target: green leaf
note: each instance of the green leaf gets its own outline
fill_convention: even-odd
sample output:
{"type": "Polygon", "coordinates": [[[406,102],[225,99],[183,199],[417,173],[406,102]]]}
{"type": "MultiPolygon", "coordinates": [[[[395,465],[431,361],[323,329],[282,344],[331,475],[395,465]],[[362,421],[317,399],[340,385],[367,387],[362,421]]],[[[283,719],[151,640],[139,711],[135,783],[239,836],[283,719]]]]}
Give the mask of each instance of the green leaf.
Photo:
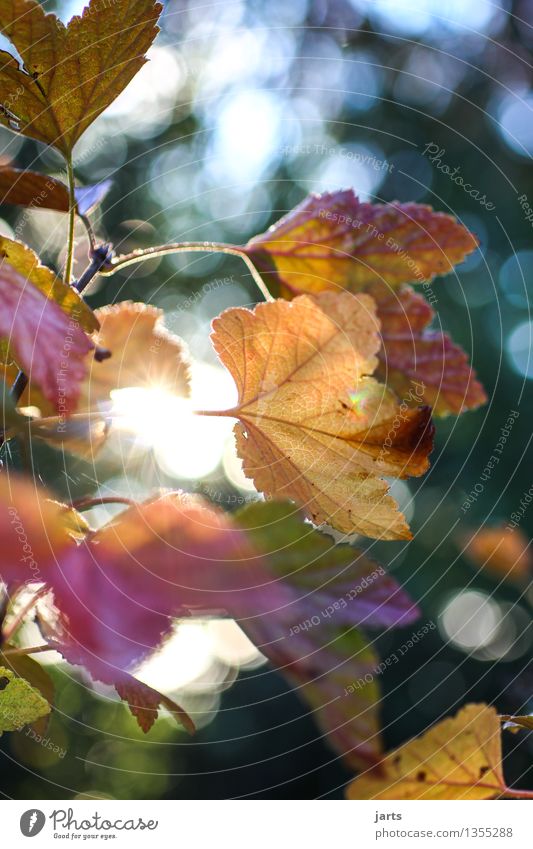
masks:
{"type": "Polygon", "coordinates": [[[9,669],[5,667],[0,667],[0,732],[19,730],[26,725],[34,722],[50,713],[50,705],[37,689],[26,680],[18,677],[9,669]]]}

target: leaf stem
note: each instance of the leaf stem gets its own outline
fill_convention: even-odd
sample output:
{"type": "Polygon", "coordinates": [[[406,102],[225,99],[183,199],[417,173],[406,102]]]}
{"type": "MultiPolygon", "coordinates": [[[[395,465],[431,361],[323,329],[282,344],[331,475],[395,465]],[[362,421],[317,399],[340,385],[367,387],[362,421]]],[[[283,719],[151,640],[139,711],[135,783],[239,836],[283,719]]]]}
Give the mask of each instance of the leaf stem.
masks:
{"type": "Polygon", "coordinates": [[[72,156],[70,154],[67,159],[67,169],[69,196],[69,213],[68,234],[67,253],[64,272],[64,282],[70,286],[72,272],[74,248],[74,235],[76,211],[75,191],[74,176],[72,160],[72,156]]]}
{"type": "Polygon", "coordinates": [[[108,268],[101,269],[100,273],[105,276],[110,276],[119,270],[137,262],[141,262],[167,255],[190,252],[223,253],[227,255],[237,256],[243,260],[265,300],[273,300],[255,266],[247,254],[244,247],[224,243],[212,242],[190,242],[179,242],[137,250],[116,258],[108,268]]]}

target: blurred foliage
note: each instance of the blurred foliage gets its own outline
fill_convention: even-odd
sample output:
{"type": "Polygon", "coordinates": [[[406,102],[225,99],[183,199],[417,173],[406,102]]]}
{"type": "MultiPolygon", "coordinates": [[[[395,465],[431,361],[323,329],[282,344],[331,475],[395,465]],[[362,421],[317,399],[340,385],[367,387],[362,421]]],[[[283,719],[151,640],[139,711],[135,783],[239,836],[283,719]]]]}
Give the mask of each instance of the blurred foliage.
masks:
{"type": "MultiPolygon", "coordinates": [[[[532,70],[528,60],[533,39],[531,0],[504,3],[364,0],[232,0],[209,7],[169,0],[152,60],[108,112],[96,121],[74,153],[77,178],[88,182],[111,177],[115,183],[95,224],[102,237],[113,241],[118,252],[172,240],[246,241],[312,191],[352,186],[364,200],[415,200],[455,214],[480,237],[481,249],[453,274],[434,283],[436,322],[469,352],[491,400],[477,412],[439,422],[432,468],[421,482],[399,485],[397,494],[412,517],[415,538],[410,544],[372,543],[368,550],[391,570],[423,608],[423,620],[440,624],[382,674],[384,733],[387,747],[395,747],[468,700],[494,702],[503,714],[533,711],[533,667],[531,663],[531,596],[474,568],[462,553],[461,534],[485,523],[507,522],[531,484],[531,465],[524,460],[532,436],[527,404],[531,401],[529,283],[532,231],[525,203],[533,204],[532,70]],[[463,505],[477,486],[512,410],[519,412],[497,463],[466,510],[463,505]],[[451,177],[458,175],[496,207],[490,211],[451,177]]],[[[21,733],[1,738],[3,785],[14,798],[56,798],[85,793],[122,798],[339,797],[349,774],[325,745],[297,697],[266,667],[242,672],[236,684],[211,701],[211,719],[192,741],[164,719],[144,738],[124,707],[102,692],[96,696],[64,666],[53,670],[59,697],[47,737],[67,752],[63,758],[21,733]]],[[[236,258],[192,253],[150,262],[97,284],[89,298],[92,307],[132,297],[165,308],[168,326],[183,336],[198,359],[215,364],[208,342],[209,322],[224,307],[254,302],[258,296],[249,274],[236,258]]],[[[196,483],[162,468],[151,452],[131,452],[126,480],[123,455],[100,462],[96,472],[112,491],[137,495],[165,485],[196,488],[224,506],[247,491],[234,487],[220,463],[196,483]]],[[[2,224],[58,264],[66,222],[55,213],[16,211],[5,206],[2,224]]],[[[60,493],[79,497],[95,491],[95,468],[65,457],[60,475],[50,449],[37,449],[35,470],[60,493]]],[[[1,160],[58,174],[63,165],[53,152],[0,130],[1,160]]],[[[531,740],[509,736],[508,781],[532,787],[531,740]]],[[[414,629],[376,635],[376,646],[383,658],[398,652],[414,629]]],[[[80,229],[76,270],[84,268],[87,247],[80,229]]],[[[83,4],[66,2],[56,6],[65,19],[83,4]]],[[[525,512],[520,527],[527,533],[533,520],[533,511],[525,512]]]]}

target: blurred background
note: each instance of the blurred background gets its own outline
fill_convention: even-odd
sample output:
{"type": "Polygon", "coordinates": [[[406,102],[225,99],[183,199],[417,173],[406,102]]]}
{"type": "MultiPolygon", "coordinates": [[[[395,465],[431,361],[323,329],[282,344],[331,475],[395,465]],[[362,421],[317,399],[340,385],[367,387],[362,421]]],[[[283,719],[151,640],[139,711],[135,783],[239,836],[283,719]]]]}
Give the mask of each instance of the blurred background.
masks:
{"type": "MultiPolygon", "coordinates": [[[[481,248],[454,273],[434,283],[436,326],[446,329],[469,353],[491,400],[484,409],[439,421],[431,471],[421,481],[395,484],[394,492],[411,522],[415,537],[409,544],[368,542],[368,551],[390,569],[423,608],[420,626],[433,621],[438,626],[381,676],[384,737],[388,748],[399,744],[467,701],[493,701],[501,712],[533,711],[531,599],[513,582],[476,567],[462,555],[462,535],[481,526],[508,522],[533,482],[532,465],[526,454],[531,436],[531,318],[529,310],[529,278],[533,256],[533,122],[533,1],[395,0],[225,0],[209,4],[166,2],[161,31],[147,64],[113,106],[93,124],[75,150],[76,177],[83,183],[111,178],[113,186],[94,222],[98,232],[121,252],[169,241],[206,239],[240,244],[264,229],[310,192],[352,186],[362,200],[423,202],[458,216],[480,238],[481,248]],[[516,411],[500,463],[482,480],[483,471],[512,412],[516,411]]],[[[201,730],[192,740],[163,717],[146,737],[109,689],[93,686],[75,670],[48,658],[57,689],[57,705],[47,735],[59,752],[36,743],[23,733],[1,737],[0,787],[14,798],[68,798],[89,794],[109,798],[340,798],[349,773],[321,736],[306,708],[233,623],[189,622],[179,627],[163,653],[138,672],[142,680],[170,694],[194,713],[201,730]]],[[[177,419],[173,398],[158,390],[124,390],[115,400],[122,422],[96,465],[38,448],[35,471],[64,498],[95,494],[145,497],[161,486],[196,490],[227,509],[257,496],[235,457],[230,421],[177,419]]],[[[143,300],[164,309],[168,328],[185,338],[196,361],[193,385],[196,405],[215,408],[231,403],[232,383],[216,361],[209,342],[210,320],[226,307],[256,303],[259,295],[243,263],[224,255],[184,254],[135,266],[97,285],[88,298],[93,307],[128,299],[143,300]]],[[[0,232],[23,239],[54,265],[60,264],[66,223],[62,216],[44,211],[22,212],[3,206],[0,232]]],[[[0,129],[0,160],[58,175],[63,165],[56,153],[0,129]]],[[[533,788],[532,740],[506,734],[508,780],[533,788]]],[[[406,642],[413,628],[373,635],[375,648],[384,658],[406,642]]],[[[66,20],[84,6],[79,0],[45,5],[66,20]]],[[[87,244],[80,228],[77,246],[78,271],[86,264],[87,244]]],[[[106,521],[114,507],[90,511],[94,526],[106,521]]],[[[527,533],[533,520],[533,507],[521,517],[520,530],[527,533]]]]}

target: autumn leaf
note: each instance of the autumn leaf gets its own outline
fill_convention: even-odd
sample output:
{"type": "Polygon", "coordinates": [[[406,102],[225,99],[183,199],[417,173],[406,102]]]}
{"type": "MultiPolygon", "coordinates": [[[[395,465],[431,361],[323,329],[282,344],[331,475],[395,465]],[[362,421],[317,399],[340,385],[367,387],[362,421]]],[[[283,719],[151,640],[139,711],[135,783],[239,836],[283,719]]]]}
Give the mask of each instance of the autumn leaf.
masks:
{"type": "MultiPolygon", "coordinates": [[[[12,204],[27,207],[33,210],[44,209],[68,213],[70,208],[69,190],[65,184],[53,177],[30,171],[5,166],[0,168],[0,203],[12,204]]],[[[84,216],[100,203],[111,187],[111,181],[107,180],[101,183],[75,189],[76,211],[79,215],[84,216]]]]}
{"type": "MultiPolygon", "coordinates": [[[[171,631],[173,618],[212,616],[234,618],[301,694],[334,746],[355,765],[376,763],[381,755],[377,709],[378,689],[373,677],[354,698],[345,698],[344,690],[377,667],[377,660],[364,636],[351,627],[354,623],[389,624],[416,617],[416,609],[395,583],[361,563],[353,569],[353,581],[340,577],[332,564],[327,588],[320,588],[315,599],[302,575],[289,575],[255,523],[276,515],[287,528],[278,532],[301,572],[309,568],[308,582],[313,580],[313,562],[307,563],[310,544],[298,552],[292,537],[306,533],[307,525],[287,517],[287,506],[265,505],[265,512],[243,511],[235,518],[209,506],[199,498],[170,494],[130,508],[63,558],[51,581],[61,626],[51,641],[70,663],[83,665],[94,678],[114,684],[124,698],[123,673],[134,669],[164,643],[171,631]],[[335,620],[322,613],[322,604],[333,603],[343,592],[347,597],[347,609],[335,610],[335,620]],[[324,626],[309,633],[297,624],[314,619],[315,612],[324,626]]],[[[325,571],[327,542],[314,530],[314,554],[321,552],[320,565],[325,571]]],[[[148,718],[142,712],[142,722],[153,718],[154,705],[142,699],[137,705],[150,711],[148,718]]],[[[353,556],[346,551],[343,566],[345,572],[352,566],[353,556]]]]}
{"type": "Polygon", "coordinates": [[[271,501],[253,503],[242,508],[234,514],[234,520],[241,529],[246,531],[253,545],[267,558],[269,570],[297,591],[299,605],[307,605],[309,616],[318,613],[325,624],[330,618],[338,625],[355,625],[367,628],[384,628],[408,625],[417,619],[421,612],[394,579],[377,563],[360,550],[348,544],[335,544],[329,536],[318,531],[308,523],[304,523],[292,503],[271,501]]]}
{"type": "Polygon", "coordinates": [[[387,755],[381,764],[384,776],[376,777],[370,772],[355,779],[348,787],[347,793],[348,799],[435,800],[471,800],[492,799],[508,792],[502,772],[500,722],[496,709],[480,704],[468,704],[455,717],[445,719],[416,739],[410,741],[387,755]]]}
{"type": "Polygon", "coordinates": [[[76,142],[91,123],[122,91],[145,62],[145,54],[157,34],[156,22],[162,7],[151,0],[114,0],[108,4],[92,0],[80,16],[73,17],[66,27],[54,14],[47,14],[37,0],[0,0],[0,29],[21,55],[23,66],[9,53],[1,52],[0,84],[2,92],[0,121],[11,129],[57,147],[68,159],[76,142]]]}
{"type": "Polygon", "coordinates": [[[50,705],[32,685],[27,681],[14,675],[13,671],[5,667],[0,667],[0,734],[4,731],[16,731],[50,713],[50,705]]]}
{"type": "Polygon", "coordinates": [[[28,247],[22,243],[0,235],[0,256],[2,260],[0,269],[11,266],[48,299],[52,300],[69,316],[78,321],[81,327],[89,334],[99,329],[99,324],[94,313],[83,300],[74,288],[66,285],[47,267],[41,264],[37,255],[28,247]]]}
{"type": "Polygon", "coordinates": [[[532,576],[533,559],[530,547],[530,539],[518,528],[499,527],[482,527],[469,535],[462,535],[460,540],[464,546],[465,554],[475,566],[497,578],[517,581],[520,585],[529,584],[532,576]]]}
{"type": "Polygon", "coordinates": [[[351,189],[310,196],[276,223],[265,233],[251,239],[243,249],[263,277],[268,288],[276,296],[291,298],[299,294],[314,294],[327,290],[348,289],[357,293],[376,281],[383,281],[393,288],[407,282],[430,281],[435,275],[447,273],[477,247],[477,239],[451,215],[433,211],[432,207],[411,203],[372,204],[360,202],[351,189]]]}
{"type": "Polygon", "coordinates": [[[379,476],[405,477],[422,474],[427,468],[433,433],[428,407],[402,411],[395,395],[368,375],[374,370],[379,341],[373,301],[366,295],[324,293],[314,299],[302,295],[289,303],[281,300],[258,305],[255,310],[229,309],[213,322],[212,341],[218,356],[237,382],[239,404],[231,410],[207,413],[239,418],[235,431],[238,452],[246,475],[252,478],[257,489],[272,497],[294,499],[315,524],[328,523],[340,531],[388,539],[410,538],[409,530],[393,499],[387,495],[388,486],[379,476]]]}
{"type": "Polygon", "coordinates": [[[5,340],[14,359],[55,410],[67,414],[75,408],[81,382],[86,372],[86,356],[95,346],[84,330],[95,330],[98,324],[92,313],[72,288],[63,284],[49,269],[41,265],[31,250],[19,243],[0,237],[0,296],[3,306],[0,316],[0,337],[5,340]]]}
{"type": "Polygon", "coordinates": [[[500,715],[500,719],[503,723],[503,728],[515,732],[521,729],[529,730],[533,730],[533,716],[531,715],[516,716],[510,715],[500,715]]]}
{"type": "MultiPolygon", "coordinates": [[[[7,655],[0,653],[0,664],[14,673],[18,678],[23,679],[39,692],[49,705],[53,706],[55,689],[53,681],[45,667],[40,664],[31,656],[23,654],[22,655],[12,654],[7,655]]],[[[43,734],[48,724],[49,713],[46,713],[32,724],[36,733],[43,734]]]]}
{"type": "Polygon", "coordinates": [[[188,714],[174,700],[150,687],[131,676],[124,673],[115,683],[115,688],[120,698],[127,703],[131,713],[135,717],[140,728],[145,734],[150,730],[157,718],[160,706],[166,708],[180,725],[191,734],[195,731],[194,723],[188,714]]]}
{"type": "Polygon", "coordinates": [[[261,619],[240,624],[261,651],[273,664],[294,689],[301,700],[311,708],[311,716],[326,735],[327,740],[354,770],[377,766],[382,756],[382,745],[379,714],[380,692],[375,672],[379,661],[367,638],[355,628],[344,628],[322,619],[322,625],[305,628],[306,619],[297,633],[295,628],[281,637],[278,623],[261,619]]]}
{"type": "Polygon", "coordinates": [[[459,414],[467,410],[475,409],[487,401],[487,396],[469,363],[467,355],[451,339],[449,335],[439,330],[427,330],[435,315],[432,308],[423,296],[408,286],[403,286],[395,292],[385,284],[376,282],[365,290],[376,300],[378,318],[380,322],[382,346],[379,352],[379,365],[376,374],[401,397],[411,404],[422,403],[430,405],[436,415],[459,414]]]}
{"type": "Polygon", "coordinates": [[[61,614],[63,633],[58,637],[59,649],[70,662],[83,665],[95,678],[113,684],[120,671],[129,671],[162,644],[172,630],[173,618],[192,615],[255,616],[290,602],[292,596],[271,581],[260,558],[252,548],[244,533],[232,524],[231,517],[212,509],[199,499],[170,494],[140,505],[132,506],[64,556],[50,579],[57,607],[61,614]]]}
{"type": "Polygon", "coordinates": [[[24,584],[31,582],[42,582],[48,580],[50,563],[70,547],[75,545],[66,528],[64,520],[64,506],[52,500],[48,492],[29,479],[13,474],[8,476],[5,472],[0,475],[0,538],[2,542],[2,561],[0,565],[0,580],[6,583],[11,594],[24,584]]]}
{"type": "Polygon", "coordinates": [[[123,302],[96,311],[96,316],[100,324],[100,330],[94,341],[101,347],[111,352],[111,357],[101,362],[92,359],[89,372],[82,386],[78,409],[101,409],[110,405],[110,393],[114,390],[132,387],[157,388],[184,397],[189,396],[189,358],[185,343],[166,329],[163,323],[164,311],[142,303],[123,302]]]}

